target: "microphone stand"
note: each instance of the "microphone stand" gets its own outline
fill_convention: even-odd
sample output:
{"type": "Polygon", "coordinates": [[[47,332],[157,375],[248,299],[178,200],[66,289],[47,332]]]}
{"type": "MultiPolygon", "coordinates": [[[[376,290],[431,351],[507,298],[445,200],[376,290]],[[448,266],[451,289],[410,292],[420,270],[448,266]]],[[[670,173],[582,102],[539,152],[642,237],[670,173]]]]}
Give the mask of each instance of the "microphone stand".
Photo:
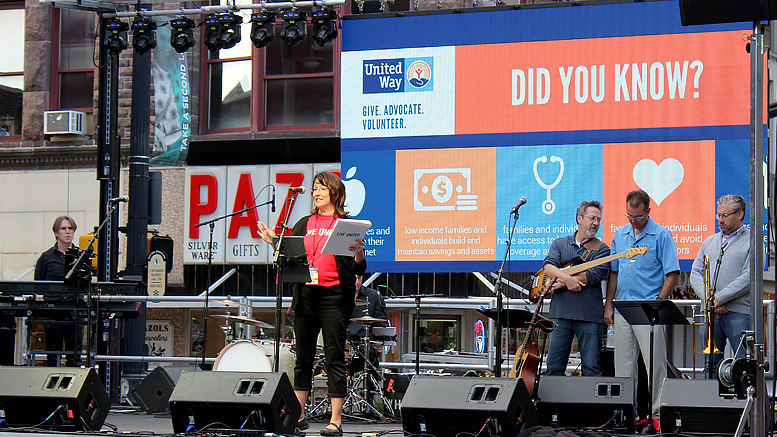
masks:
{"type": "Polygon", "coordinates": [[[197,228],[208,224],[209,228],[208,263],[207,266],[207,287],[205,291],[205,296],[203,312],[203,333],[202,360],[200,366],[201,370],[205,370],[206,362],[205,364],[207,342],[208,320],[208,304],[210,291],[212,268],[213,234],[215,223],[226,218],[241,214],[247,211],[255,209],[272,203],[272,201],[268,201],[257,205],[251,206],[235,212],[217,217],[200,223],[193,227],[197,228]]]}
{"type": "Polygon", "coordinates": [[[280,227],[280,232],[276,246],[274,248],[273,263],[276,267],[277,274],[276,277],[276,301],[275,324],[275,333],[274,338],[275,342],[273,372],[278,372],[279,368],[280,345],[281,335],[282,299],[283,292],[282,269],[286,257],[282,255],[281,250],[285,234],[288,229],[288,222],[293,206],[297,199],[299,192],[293,192],[292,196],[288,196],[288,204],[284,209],[285,215],[280,227]]]}
{"type": "MultiPolygon", "coordinates": [[[[93,318],[93,312],[99,317],[98,311],[92,311],[92,300],[91,291],[89,288],[86,294],[87,316],[87,355],[86,368],[94,367],[94,360],[96,353],[96,344],[94,338],[95,331],[92,325],[96,322],[93,318]]],[[[78,268],[87,253],[93,254],[93,244],[102,229],[118,206],[118,202],[114,201],[110,203],[110,209],[101,223],[95,231],[85,250],[81,251],[79,256],[65,276],[65,281],[68,281],[78,268]]],[[[80,351],[74,351],[74,364],[78,362],[78,355],[80,355],[80,351]]],[[[75,334],[78,337],[78,318],[76,314],[75,320],[76,327],[75,334]]],[[[76,313],[78,308],[79,300],[80,299],[76,298],[76,313]]],[[[81,283],[80,278],[77,279],[77,290],[81,283]]],[[[78,347],[78,340],[74,344],[78,347]]]]}
{"type": "Polygon", "coordinates": [[[503,295],[501,291],[503,272],[507,257],[510,251],[512,236],[519,217],[517,210],[515,212],[510,214],[515,216],[515,219],[508,235],[505,252],[499,269],[494,290],[497,297],[496,314],[497,330],[495,338],[496,344],[496,353],[494,367],[494,371],[495,377],[501,377],[502,355],[502,322],[503,300],[503,295]]]}
{"type": "Polygon", "coordinates": [[[416,311],[414,323],[414,338],[415,360],[415,373],[416,375],[420,374],[420,331],[421,309],[421,298],[426,297],[438,297],[443,295],[438,293],[436,294],[426,294],[406,295],[402,297],[411,297],[415,299],[416,307],[416,311]]]}
{"type": "Polygon", "coordinates": [[[722,245],[718,258],[716,262],[715,272],[710,289],[710,295],[707,302],[709,318],[710,334],[709,332],[710,340],[710,353],[708,359],[708,369],[707,374],[709,378],[712,378],[714,367],[713,351],[715,350],[714,325],[715,312],[714,311],[714,303],[716,291],[716,287],[721,264],[725,249],[726,244],[722,245]]]}

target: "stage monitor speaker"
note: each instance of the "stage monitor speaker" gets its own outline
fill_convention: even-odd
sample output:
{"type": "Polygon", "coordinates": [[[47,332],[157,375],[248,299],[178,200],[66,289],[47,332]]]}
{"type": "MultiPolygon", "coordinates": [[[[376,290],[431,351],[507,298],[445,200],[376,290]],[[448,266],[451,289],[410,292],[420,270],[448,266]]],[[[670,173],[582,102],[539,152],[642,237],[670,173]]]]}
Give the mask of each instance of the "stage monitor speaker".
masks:
{"type": "Polygon", "coordinates": [[[483,433],[491,435],[514,436],[525,426],[532,426],[536,424],[536,412],[522,378],[483,378],[423,375],[418,375],[411,380],[401,405],[401,412],[403,428],[406,433],[417,434],[429,434],[437,437],[454,436],[464,433],[478,434],[485,426],[490,431],[483,433]]]}
{"type": "Polygon", "coordinates": [[[777,19],[777,0],[679,0],[681,21],[684,26],[692,25],[739,22],[750,22],[777,19]]]}
{"type": "Polygon", "coordinates": [[[94,369],[31,367],[9,367],[0,367],[0,409],[5,415],[6,424],[13,427],[30,426],[61,431],[98,431],[102,426],[110,408],[110,401],[104,387],[94,369]]]}
{"type": "Polygon", "coordinates": [[[169,400],[175,386],[172,380],[163,367],[158,366],[151,372],[139,383],[135,387],[132,392],[133,397],[146,413],[154,413],[169,412],[169,400]]]}
{"type": "Polygon", "coordinates": [[[635,379],[631,377],[544,376],[539,381],[537,410],[539,425],[582,428],[597,428],[605,426],[609,429],[623,430],[631,432],[634,428],[636,401],[635,379]]]}
{"type": "Polygon", "coordinates": [[[170,411],[174,433],[200,430],[206,427],[210,430],[227,429],[261,430],[278,434],[293,434],[295,426],[301,414],[301,409],[288,377],[285,373],[245,372],[183,371],[170,398],[170,411]]]}
{"type": "Polygon", "coordinates": [[[718,393],[718,381],[709,379],[682,380],[674,379],[668,379],[664,381],[660,398],[660,423],[662,433],[724,435],[734,435],[745,404],[744,400],[721,398],[718,393]]]}

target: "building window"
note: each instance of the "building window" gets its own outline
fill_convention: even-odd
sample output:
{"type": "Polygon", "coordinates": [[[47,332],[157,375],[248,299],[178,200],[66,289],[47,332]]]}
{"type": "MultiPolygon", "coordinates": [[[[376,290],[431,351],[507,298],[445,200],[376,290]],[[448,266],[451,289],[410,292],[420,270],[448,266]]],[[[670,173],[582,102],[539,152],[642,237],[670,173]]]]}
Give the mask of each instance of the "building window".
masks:
{"type": "Polygon", "coordinates": [[[21,136],[23,90],[24,78],[23,72],[24,66],[24,9],[0,9],[0,38],[3,42],[0,46],[0,137],[6,136],[21,136]]]}
{"type": "Polygon", "coordinates": [[[312,28],[308,25],[308,37],[296,47],[289,47],[281,42],[269,45],[266,50],[265,69],[266,103],[265,120],[266,126],[319,125],[334,125],[334,98],[333,49],[335,43],[322,47],[317,46],[311,39],[312,28]]]}
{"type": "MultiPolygon", "coordinates": [[[[242,10],[236,13],[243,16],[242,41],[233,48],[210,53],[203,44],[203,50],[207,55],[206,60],[208,92],[204,108],[207,112],[207,132],[286,131],[304,129],[333,129],[335,125],[335,95],[339,92],[334,75],[336,57],[339,53],[339,39],[324,47],[318,47],[312,40],[312,26],[308,25],[306,40],[294,47],[289,47],[278,36],[282,21],[277,19],[274,40],[263,49],[255,48],[250,39],[250,10],[242,10]]],[[[249,0],[237,0],[238,5],[249,0]]]]}
{"type": "Polygon", "coordinates": [[[420,351],[427,353],[443,352],[445,350],[461,351],[460,334],[460,323],[458,318],[434,318],[431,317],[427,319],[425,318],[420,321],[420,351]]]}
{"type": "Polygon", "coordinates": [[[60,109],[77,109],[88,112],[93,111],[95,56],[95,34],[96,18],[93,12],[81,11],[61,8],[57,9],[58,17],[59,37],[58,54],[55,60],[57,67],[55,90],[52,94],[57,98],[52,107],[60,109]]]}
{"type": "Polygon", "coordinates": [[[248,18],[244,16],[241,26],[241,41],[232,48],[209,52],[203,44],[203,50],[208,53],[209,98],[208,115],[208,129],[236,129],[245,130],[250,126],[251,114],[252,70],[251,56],[253,46],[249,37],[251,29],[250,14],[248,18]]]}

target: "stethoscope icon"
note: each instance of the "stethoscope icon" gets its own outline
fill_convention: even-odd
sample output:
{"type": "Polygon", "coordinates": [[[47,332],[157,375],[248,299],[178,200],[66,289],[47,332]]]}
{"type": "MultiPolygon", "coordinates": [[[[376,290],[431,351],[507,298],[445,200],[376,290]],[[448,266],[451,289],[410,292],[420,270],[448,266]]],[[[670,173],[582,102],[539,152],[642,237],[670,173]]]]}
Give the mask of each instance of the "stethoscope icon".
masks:
{"type": "Polygon", "coordinates": [[[544,183],[537,172],[537,166],[540,162],[545,163],[549,159],[544,154],[543,156],[536,158],[533,164],[533,170],[535,178],[539,185],[545,189],[547,193],[547,198],[542,202],[541,209],[547,215],[552,214],[556,208],[556,204],[551,198],[551,190],[556,187],[563,177],[564,169],[564,163],[563,159],[554,155],[550,159],[551,162],[558,162],[560,165],[559,173],[555,181],[549,185],[544,183]]]}

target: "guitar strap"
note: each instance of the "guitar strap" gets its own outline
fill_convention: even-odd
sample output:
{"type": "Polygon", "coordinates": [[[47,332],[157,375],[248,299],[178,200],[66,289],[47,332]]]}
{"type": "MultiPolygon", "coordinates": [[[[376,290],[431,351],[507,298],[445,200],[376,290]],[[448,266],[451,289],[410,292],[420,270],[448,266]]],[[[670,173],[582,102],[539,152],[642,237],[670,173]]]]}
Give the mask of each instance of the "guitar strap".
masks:
{"type": "Polygon", "coordinates": [[[583,242],[583,247],[586,249],[584,253],[581,257],[583,262],[587,261],[591,254],[595,252],[601,247],[602,241],[595,237],[588,239],[584,244],[583,242]]]}

